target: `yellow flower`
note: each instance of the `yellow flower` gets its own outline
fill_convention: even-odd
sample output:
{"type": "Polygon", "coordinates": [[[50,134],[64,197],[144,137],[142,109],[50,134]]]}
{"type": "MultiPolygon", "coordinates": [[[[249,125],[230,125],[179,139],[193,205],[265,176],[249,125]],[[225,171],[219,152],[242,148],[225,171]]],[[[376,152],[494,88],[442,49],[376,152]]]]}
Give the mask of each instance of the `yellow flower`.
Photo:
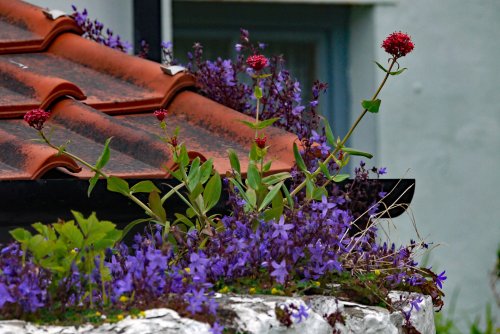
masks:
{"type": "Polygon", "coordinates": [[[98,310],[95,314],[95,316],[100,317],[102,315],[98,310]]]}
{"type": "Polygon", "coordinates": [[[183,279],[182,277],[182,282],[185,283],[189,280],[185,277],[183,279]]]}
{"type": "Polygon", "coordinates": [[[316,287],[320,287],[321,286],[321,282],[317,281],[313,281],[313,283],[316,287]]]}
{"type": "Polygon", "coordinates": [[[377,269],[375,270],[374,271],[375,275],[378,276],[381,274],[381,271],[377,269]]]}
{"type": "Polygon", "coordinates": [[[226,286],[223,287],[223,288],[219,290],[219,292],[224,294],[229,292],[229,288],[226,286]]]}
{"type": "Polygon", "coordinates": [[[140,311],[139,314],[139,316],[144,318],[146,315],[145,311],[140,311]]]}
{"type": "Polygon", "coordinates": [[[283,294],[281,290],[280,292],[280,290],[276,288],[272,288],[271,293],[273,295],[279,295],[283,294]]]}
{"type": "Polygon", "coordinates": [[[187,268],[184,268],[184,271],[189,274],[190,274],[191,271],[189,267],[185,267],[187,268]]]}
{"type": "Polygon", "coordinates": [[[117,320],[123,320],[124,316],[122,314],[118,314],[120,315],[117,315],[117,320]]]}
{"type": "Polygon", "coordinates": [[[249,289],[249,294],[255,294],[256,292],[256,288],[253,287],[249,289]]]}
{"type": "Polygon", "coordinates": [[[122,295],[119,299],[120,302],[124,303],[128,301],[129,299],[129,297],[122,295]]]}
{"type": "Polygon", "coordinates": [[[77,250],[75,248],[71,250],[70,253],[72,255],[73,255],[77,254],[77,250]]]}

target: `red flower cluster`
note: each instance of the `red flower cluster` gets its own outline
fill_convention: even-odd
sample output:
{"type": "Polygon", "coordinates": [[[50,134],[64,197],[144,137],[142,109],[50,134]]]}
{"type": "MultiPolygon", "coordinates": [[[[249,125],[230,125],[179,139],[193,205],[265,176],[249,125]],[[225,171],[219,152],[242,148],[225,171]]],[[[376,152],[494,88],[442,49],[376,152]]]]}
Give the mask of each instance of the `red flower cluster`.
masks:
{"type": "Polygon", "coordinates": [[[32,127],[39,131],[43,128],[44,124],[50,116],[50,113],[42,109],[33,109],[25,114],[24,117],[24,121],[28,123],[30,127],[32,127]]]}
{"type": "Polygon", "coordinates": [[[267,137],[264,137],[260,138],[255,138],[255,142],[257,146],[261,149],[264,149],[266,146],[267,137]]]}
{"type": "Polygon", "coordinates": [[[155,116],[160,122],[164,120],[167,114],[167,110],[165,109],[159,109],[153,112],[155,116]]]}
{"type": "Polygon", "coordinates": [[[178,146],[178,143],[177,136],[172,136],[169,140],[169,142],[174,148],[178,146]]]}
{"type": "Polygon", "coordinates": [[[246,61],[247,65],[249,66],[256,71],[260,71],[261,70],[268,64],[268,60],[265,56],[258,54],[250,56],[249,56],[246,61]]]}
{"type": "Polygon", "coordinates": [[[399,58],[404,56],[411,52],[414,48],[414,44],[411,40],[410,36],[404,33],[400,32],[395,32],[391,34],[383,41],[382,46],[385,50],[387,52],[392,55],[396,58],[399,58]]]}

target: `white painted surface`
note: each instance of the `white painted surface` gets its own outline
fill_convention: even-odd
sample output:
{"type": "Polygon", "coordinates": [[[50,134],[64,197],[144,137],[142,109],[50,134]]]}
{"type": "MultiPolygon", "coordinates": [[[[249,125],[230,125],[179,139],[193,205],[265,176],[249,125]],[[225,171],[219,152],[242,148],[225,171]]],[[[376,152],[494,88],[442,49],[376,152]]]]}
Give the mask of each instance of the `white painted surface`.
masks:
{"type": "Polygon", "coordinates": [[[162,0],[161,5],[162,15],[161,13],[162,18],[162,22],[161,33],[162,41],[169,42],[173,42],[173,27],[172,20],[170,19],[172,15],[172,0],[162,0]]]}
{"type": "MultiPolygon", "coordinates": [[[[371,117],[376,123],[378,164],[388,167],[390,177],[416,177],[416,193],[412,203],[416,221],[423,238],[444,244],[434,251],[430,262],[438,272],[446,269],[448,279],[444,285],[448,304],[454,291],[458,291],[456,318],[462,321],[462,329],[484,311],[486,303],[492,304],[494,314],[499,314],[488,285],[488,275],[494,265],[496,249],[500,242],[500,177],[497,171],[500,164],[500,75],[498,33],[500,29],[500,0],[465,1],[447,0],[401,0],[396,6],[376,6],[373,15],[374,24],[371,28],[353,20],[353,35],[363,39],[358,47],[355,40],[351,41],[353,64],[370,62],[375,51],[377,61],[385,61],[388,57],[379,45],[387,35],[397,30],[408,32],[415,42],[415,51],[401,60],[401,66],[410,68],[402,75],[391,79],[381,95],[382,103],[380,114],[371,117]],[[372,36],[373,51],[365,52],[363,43],[372,36]]],[[[367,91],[365,77],[371,85],[371,73],[363,73],[364,68],[352,68],[354,84],[352,116],[359,114],[359,90],[367,97],[376,89],[375,84],[367,91]]],[[[407,217],[395,219],[399,237],[407,240],[414,234],[407,217]]],[[[372,65],[379,83],[384,74],[372,65]]],[[[370,18],[369,12],[360,8],[357,13],[370,18]]]]}
{"type": "Polygon", "coordinates": [[[109,28],[116,34],[120,35],[122,40],[130,42],[133,46],[133,0],[54,0],[26,0],[28,2],[44,8],[54,9],[58,9],[70,14],[73,12],[71,5],[74,4],[80,12],[85,8],[88,10],[90,19],[96,19],[105,24],[105,29],[109,28]]]}

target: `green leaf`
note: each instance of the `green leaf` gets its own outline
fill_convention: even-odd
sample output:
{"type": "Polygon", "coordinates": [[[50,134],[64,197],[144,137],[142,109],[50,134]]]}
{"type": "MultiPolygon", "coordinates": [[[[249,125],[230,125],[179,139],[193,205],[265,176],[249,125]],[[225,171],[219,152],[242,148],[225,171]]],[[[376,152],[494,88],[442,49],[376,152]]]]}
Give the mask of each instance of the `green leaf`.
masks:
{"type": "Polygon", "coordinates": [[[325,187],[318,187],[313,190],[312,197],[313,199],[319,201],[320,199],[321,201],[323,196],[327,196],[328,194],[327,189],[326,191],[325,187]]]}
{"type": "Polygon", "coordinates": [[[346,153],[348,153],[351,155],[358,156],[362,156],[370,159],[373,158],[373,155],[369,153],[346,147],[342,147],[342,149],[340,149],[346,153]]]}
{"type": "Polygon", "coordinates": [[[265,163],[262,169],[262,172],[265,173],[269,171],[271,167],[272,163],[272,161],[268,161],[270,162],[265,163]]]}
{"type": "Polygon", "coordinates": [[[203,200],[205,204],[205,208],[206,212],[215,206],[218,202],[220,198],[222,185],[220,176],[216,171],[213,175],[208,182],[203,193],[203,200]]]}
{"type": "Polygon", "coordinates": [[[239,159],[236,153],[233,149],[230,149],[226,152],[228,152],[230,162],[232,169],[238,173],[239,174],[241,174],[240,164],[239,159]]]}
{"type": "Polygon", "coordinates": [[[283,184],[282,187],[283,194],[284,194],[288,204],[290,208],[293,208],[294,204],[293,200],[286,185],[283,184]]]}
{"type": "Polygon", "coordinates": [[[178,180],[178,181],[183,182],[183,177],[182,173],[179,169],[173,170],[167,169],[168,173],[178,180]]]}
{"type": "Polygon", "coordinates": [[[45,238],[48,240],[55,240],[57,239],[57,235],[55,233],[54,229],[47,225],[38,222],[33,224],[32,223],[32,227],[38,232],[45,238]]]}
{"type": "Polygon", "coordinates": [[[270,126],[275,122],[281,118],[271,118],[269,119],[263,120],[258,123],[257,130],[260,130],[266,128],[270,126]]]}
{"type": "Polygon", "coordinates": [[[313,198],[315,187],[312,181],[308,176],[306,179],[306,198],[310,200],[313,199],[313,198]]]}
{"type": "Polygon", "coordinates": [[[377,100],[363,100],[362,103],[362,107],[372,113],[378,113],[380,107],[381,101],[380,99],[375,99],[377,100]]]}
{"type": "Polygon", "coordinates": [[[390,72],[379,63],[375,61],[376,65],[383,71],[386,73],[388,73],[393,76],[398,75],[407,70],[407,68],[403,68],[399,70],[390,72]]]}
{"type": "Polygon", "coordinates": [[[259,157],[257,149],[258,148],[256,144],[257,143],[252,143],[250,150],[249,156],[251,161],[258,161],[259,157]]]}
{"type": "Polygon", "coordinates": [[[254,163],[250,163],[248,167],[247,176],[247,180],[250,187],[256,190],[260,189],[261,179],[258,169],[254,163]]]}
{"type": "Polygon", "coordinates": [[[256,206],[257,200],[257,196],[256,191],[252,188],[248,188],[246,192],[246,195],[249,200],[247,203],[250,207],[250,208],[254,208],[256,206]]]}
{"type": "Polygon", "coordinates": [[[298,147],[296,143],[294,143],[293,146],[293,150],[297,166],[300,167],[298,168],[304,172],[307,172],[307,168],[303,159],[299,151],[298,147]]]}
{"type": "Polygon", "coordinates": [[[258,211],[262,211],[274,198],[278,193],[279,192],[281,187],[284,183],[284,181],[281,181],[270,188],[269,192],[265,197],[260,206],[258,209],[258,211]]]}
{"type": "Polygon", "coordinates": [[[257,99],[261,99],[263,95],[262,90],[260,87],[261,86],[255,86],[254,91],[254,95],[257,99]]]}
{"type": "Polygon", "coordinates": [[[271,118],[269,119],[257,122],[252,122],[244,120],[239,120],[239,121],[247,126],[252,129],[257,130],[261,130],[270,126],[275,122],[281,118],[271,118]]]}
{"type": "Polygon", "coordinates": [[[245,201],[245,202],[249,203],[250,201],[247,195],[246,194],[245,190],[243,188],[235,179],[231,178],[229,180],[238,190],[239,195],[241,195],[245,201]]]}
{"type": "Polygon", "coordinates": [[[152,192],[149,194],[149,198],[148,205],[152,212],[156,215],[157,215],[163,225],[166,221],[166,212],[162,205],[160,197],[158,193],[156,192],[152,192]]]}
{"type": "Polygon", "coordinates": [[[17,241],[21,243],[26,242],[32,237],[32,235],[28,230],[21,228],[16,228],[16,229],[9,231],[9,232],[13,238],[17,241]]]}
{"type": "Polygon", "coordinates": [[[194,227],[194,225],[192,221],[184,215],[179,213],[175,213],[176,219],[174,222],[174,224],[177,224],[179,222],[183,223],[188,227],[194,227]]]}
{"type": "Polygon", "coordinates": [[[397,71],[390,72],[389,74],[394,76],[398,75],[402,73],[406,70],[407,70],[407,68],[403,68],[397,71]]]}
{"type": "Polygon", "coordinates": [[[151,220],[150,218],[141,218],[143,219],[138,219],[133,221],[126,225],[122,232],[121,238],[118,240],[121,241],[136,225],[147,222],[151,220]]]}
{"type": "Polygon", "coordinates": [[[128,183],[125,180],[118,177],[113,176],[109,176],[107,180],[107,189],[110,191],[120,193],[126,196],[128,196],[130,191],[128,183]]]}
{"type": "Polygon", "coordinates": [[[341,182],[349,178],[351,176],[348,174],[339,174],[335,176],[334,176],[332,180],[335,182],[341,182]]]}
{"type": "Polygon", "coordinates": [[[201,175],[199,165],[200,161],[199,157],[198,157],[194,159],[189,172],[186,184],[189,191],[193,191],[194,189],[200,182],[201,175]]]}
{"type": "Polygon", "coordinates": [[[166,194],[161,198],[161,204],[162,204],[169,198],[174,194],[178,192],[181,188],[185,186],[184,182],[179,184],[174,187],[170,187],[173,188],[166,194]]]}
{"type": "Polygon", "coordinates": [[[333,134],[332,130],[327,119],[324,119],[325,132],[328,145],[332,148],[336,147],[335,142],[335,138],[333,134]]]}
{"type": "Polygon", "coordinates": [[[384,67],[379,63],[380,62],[375,61],[376,65],[384,72],[386,73],[389,71],[384,67]]]}
{"type": "Polygon", "coordinates": [[[326,178],[330,179],[331,177],[331,175],[327,167],[323,162],[319,162],[319,166],[321,171],[326,178]]]}
{"type": "Polygon", "coordinates": [[[256,129],[258,125],[258,123],[248,121],[244,120],[239,120],[239,121],[247,126],[252,129],[256,129]]]}
{"type": "Polygon", "coordinates": [[[180,155],[179,157],[179,161],[178,163],[180,164],[181,168],[184,168],[188,166],[190,159],[186,148],[185,145],[181,145],[180,155]]]}
{"type": "Polygon", "coordinates": [[[200,182],[201,184],[205,184],[208,180],[210,177],[213,167],[213,160],[211,159],[209,159],[202,164],[200,168],[200,175],[201,173],[200,182]]]}
{"type": "Polygon", "coordinates": [[[145,181],[141,181],[136,184],[130,188],[130,192],[133,193],[149,193],[153,191],[160,192],[160,191],[155,185],[152,181],[146,180],[145,181]]]}
{"type": "Polygon", "coordinates": [[[267,185],[272,185],[277,183],[278,182],[291,178],[291,174],[288,172],[282,172],[274,174],[273,174],[263,178],[261,182],[267,185]]]}
{"type": "Polygon", "coordinates": [[[97,182],[99,179],[99,173],[95,173],[93,177],[89,179],[89,187],[87,193],[88,197],[90,197],[90,195],[97,182]]]}
{"type": "Polygon", "coordinates": [[[61,229],[60,227],[59,233],[63,236],[69,241],[73,248],[82,248],[83,240],[84,239],[83,235],[80,230],[77,226],[75,226],[73,221],[69,221],[62,224],[61,229]]]}
{"type": "Polygon", "coordinates": [[[204,190],[203,185],[200,183],[198,183],[196,187],[188,194],[188,196],[192,202],[194,202],[198,196],[202,194],[204,190]]]}
{"type": "Polygon", "coordinates": [[[95,165],[95,168],[98,170],[102,169],[107,163],[109,160],[110,156],[110,152],[109,145],[112,138],[113,137],[109,137],[105,142],[103,150],[95,165]]]}

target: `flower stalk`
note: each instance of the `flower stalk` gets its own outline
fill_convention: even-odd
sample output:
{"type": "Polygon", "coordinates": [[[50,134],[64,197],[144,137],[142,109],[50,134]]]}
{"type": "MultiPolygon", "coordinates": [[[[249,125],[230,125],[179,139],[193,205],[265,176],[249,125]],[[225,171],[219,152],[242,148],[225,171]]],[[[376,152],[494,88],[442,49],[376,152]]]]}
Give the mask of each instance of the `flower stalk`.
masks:
{"type": "MultiPolygon", "coordinates": [[[[368,108],[365,108],[358,117],[342,140],[337,144],[335,148],[323,162],[324,165],[328,164],[336,155],[340,151],[352,134],[360,122],[364,117],[368,111],[368,108]]],[[[386,83],[392,69],[397,62],[397,57],[393,55],[389,68],[386,73],[383,79],[375,93],[370,101],[375,101],[386,83]]],[[[306,180],[305,180],[297,186],[290,194],[293,197],[301,190],[306,186],[306,180]]],[[[322,171],[319,167],[312,173],[312,177],[316,176],[322,171]]]]}

